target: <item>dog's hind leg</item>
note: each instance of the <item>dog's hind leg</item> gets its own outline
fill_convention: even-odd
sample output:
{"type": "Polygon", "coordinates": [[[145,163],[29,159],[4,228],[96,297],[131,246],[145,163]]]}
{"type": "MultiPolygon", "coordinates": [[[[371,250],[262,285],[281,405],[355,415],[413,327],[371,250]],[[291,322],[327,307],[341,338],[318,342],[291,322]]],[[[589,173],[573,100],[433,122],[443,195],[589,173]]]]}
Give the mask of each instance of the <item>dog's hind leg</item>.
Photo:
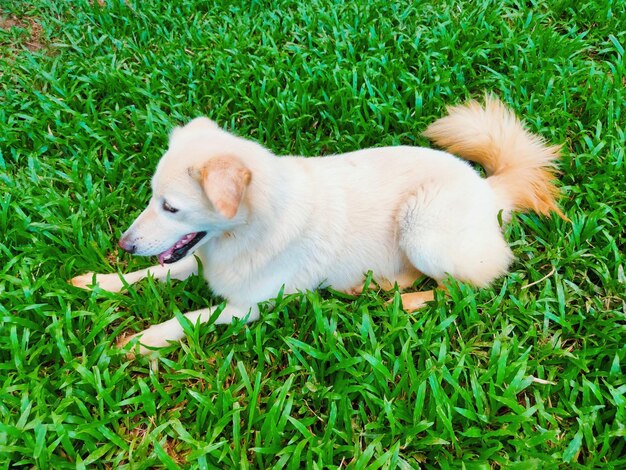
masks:
{"type": "Polygon", "coordinates": [[[73,285],[80,288],[88,289],[97,284],[101,289],[112,292],[119,292],[127,285],[133,284],[149,276],[151,276],[160,281],[165,281],[169,277],[173,279],[182,280],[198,272],[198,266],[197,261],[194,256],[188,256],[176,262],[165,265],[158,265],[122,275],[116,273],[104,274],[95,274],[91,272],[72,278],[69,282],[73,285]]]}
{"type": "MultiPolygon", "coordinates": [[[[398,230],[400,247],[414,267],[440,284],[449,276],[457,280],[479,287],[487,286],[492,280],[505,273],[513,257],[498,225],[497,214],[491,193],[487,189],[469,181],[465,184],[461,181],[454,184],[433,181],[419,187],[401,206],[398,213],[398,230]]],[[[415,310],[434,298],[433,293],[428,291],[403,296],[404,307],[408,310],[415,310]]]]}
{"type": "MultiPolygon", "coordinates": [[[[177,318],[173,318],[159,324],[151,326],[142,332],[121,338],[117,343],[117,347],[121,348],[134,338],[139,336],[139,354],[144,355],[151,353],[153,349],[167,346],[172,342],[179,342],[184,336],[184,331],[182,326],[177,318]]],[[[215,324],[230,324],[234,318],[244,319],[248,322],[256,321],[259,317],[259,309],[257,305],[241,308],[226,304],[215,321],[215,324]]],[[[212,307],[186,313],[185,316],[192,324],[208,322],[219,306],[212,307]]],[[[132,351],[128,356],[133,357],[132,351]]]]}
{"type": "Polygon", "coordinates": [[[405,311],[410,312],[415,311],[425,306],[427,302],[434,300],[434,290],[429,290],[423,291],[401,294],[402,306],[405,311]]]}
{"type": "MultiPolygon", "coordinates": [[[[424,275],[411,267],[399,273],[391,279],[384,278],[372,280],[367,288],[368,289],[373,289],[377,285],[384,291],[390,291],[396,287],[401,290],[411,287],[419,277],[424,275]]],[[[341,291],[347,294],[357,296],[362,294],[365,285],[361,284],[354,287],[341,291]]]]}

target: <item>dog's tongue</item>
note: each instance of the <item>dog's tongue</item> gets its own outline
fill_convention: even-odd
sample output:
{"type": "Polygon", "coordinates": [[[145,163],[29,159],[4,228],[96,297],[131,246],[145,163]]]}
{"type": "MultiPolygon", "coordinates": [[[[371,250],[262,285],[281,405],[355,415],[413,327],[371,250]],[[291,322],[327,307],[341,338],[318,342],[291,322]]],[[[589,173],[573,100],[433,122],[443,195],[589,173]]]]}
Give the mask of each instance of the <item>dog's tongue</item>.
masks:
{"type": "Polygon", "coordinates": [[[187,244],[192,240],[193,240],[197,233],[193,232],[188,234],[183,237],[171,247],[165,251],[159,254],[158,257],[159,263],[163,266],[166,260],[172,256],[173,252],[177,249],[182,247],[187,244]]]}
{"type": "Polygon", "coordinates": [[[165,265],[165,260],[166,260],[172,255],[175,248],[175,246],[172,246],[172,247],[158,255],[158,259],[161,266],[165,265]]]}

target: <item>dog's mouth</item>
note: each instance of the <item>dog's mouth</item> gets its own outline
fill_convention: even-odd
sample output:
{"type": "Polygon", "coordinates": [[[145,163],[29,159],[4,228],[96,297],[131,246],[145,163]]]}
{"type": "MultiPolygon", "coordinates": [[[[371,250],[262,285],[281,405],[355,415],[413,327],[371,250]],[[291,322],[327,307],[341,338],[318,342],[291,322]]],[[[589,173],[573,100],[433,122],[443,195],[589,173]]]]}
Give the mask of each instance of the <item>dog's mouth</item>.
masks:
{"type": "Polygon", "coordinates": [[[195,232],[187,234],[178,241],[171,247],[158,255],[158,260],[161,265],[172,263],[177,261],[183,258],[193,246],[195,246],[208,232],[203,231],[201,232],[195,232]]]}

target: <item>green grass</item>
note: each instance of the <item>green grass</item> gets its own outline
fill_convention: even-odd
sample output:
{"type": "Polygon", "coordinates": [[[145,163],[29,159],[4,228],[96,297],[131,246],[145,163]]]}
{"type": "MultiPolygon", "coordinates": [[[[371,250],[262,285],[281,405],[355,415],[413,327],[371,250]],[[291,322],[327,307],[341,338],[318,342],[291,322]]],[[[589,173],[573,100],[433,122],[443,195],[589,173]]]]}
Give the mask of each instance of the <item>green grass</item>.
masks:
{"type": "Polygon", "coordinates": [[[441,468],[624,468],[626,464],[626,275],[626,164],[624,160],[626,117],[626,14],[622,2],[606,0],[398,2],[381,1],[175,2],[166,1],[46,2],[2,2],[2,16],[21,20],[0,32],[0,467],[75,468],[441,468]],[[218,301],[198,277],[164,286],[147,279],[123,294],[78,291],[65,281],[86,271],[126,271],[151,263],[116,251],[116,240],[149,198],[149,179],[173,125],[206,114],[234,132],[255,139],[278,153],[329,154],[371,146],[404,144],[429,145],[419,132],[445,112],[445,107],[486,92],[494,91],[525,119],[529,129],[565,146],[561,168],[562,204],[572,223],[520,214],[506,230],[517,258],[510,274],[482,291],[458,284],[424,310],[411,316],[398,309],[397,294],[369,291],[357,299],[326,291],[281,297],[254,325],[195,326],[185,343],[165,349],[154,372],[145,360],[130,362],[112,346],[118,335],[218,301]],[[33,24],[41,26],[40,48],[32,47],[33,24]]]}

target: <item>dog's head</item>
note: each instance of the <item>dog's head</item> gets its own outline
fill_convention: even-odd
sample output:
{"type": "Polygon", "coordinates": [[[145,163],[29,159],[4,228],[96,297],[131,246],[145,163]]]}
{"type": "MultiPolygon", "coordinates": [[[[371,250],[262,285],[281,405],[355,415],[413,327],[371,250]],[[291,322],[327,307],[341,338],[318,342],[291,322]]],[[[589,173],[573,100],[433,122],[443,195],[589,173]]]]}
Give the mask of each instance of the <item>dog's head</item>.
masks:
{"type": "Polygon", "coordinates": [[[251,172],[237,155],[241,150],[241,140],[218,127],[214,122],[206,118],[198,118],[181,128],[177,128],[172,132],[168,150],[161,159],[152,180],[152,197],[147,207],[120,239],[119,246],[126,251],[143,256],[157,255],[161,264],[174,262],[186,256],[193,247],[215,235],[226,231],[243,222],[246,215],[244,196],[252,177],[251,172]]]}

